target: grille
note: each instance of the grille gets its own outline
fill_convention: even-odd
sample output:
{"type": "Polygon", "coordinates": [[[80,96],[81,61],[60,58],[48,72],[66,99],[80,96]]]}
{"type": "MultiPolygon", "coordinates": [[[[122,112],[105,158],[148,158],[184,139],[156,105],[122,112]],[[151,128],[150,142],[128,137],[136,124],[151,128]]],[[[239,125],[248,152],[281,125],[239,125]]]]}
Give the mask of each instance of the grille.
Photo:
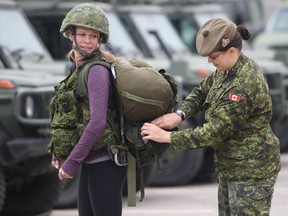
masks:
{"type": "Polygon", "coordinates": [[[18,118],[18,119],[22,124],[31,125],[46,125],[50,124],[50,122],[49,105],[51,100],[54,95],[54,93],[53,89],[49,88],[44,88],[40,89],[36,89],[22,90],[18,92],[17,97],[15,103],[15,114],[18,118]]]}

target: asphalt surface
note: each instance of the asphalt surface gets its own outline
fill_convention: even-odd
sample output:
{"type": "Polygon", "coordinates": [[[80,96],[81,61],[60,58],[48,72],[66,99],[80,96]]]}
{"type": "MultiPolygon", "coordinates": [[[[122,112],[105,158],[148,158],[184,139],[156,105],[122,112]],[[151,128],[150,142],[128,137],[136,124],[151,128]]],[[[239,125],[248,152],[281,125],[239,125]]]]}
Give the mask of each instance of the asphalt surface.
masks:
{"type": "MultiPolygon", "coordinates": [[[[123,216],[177,216],[181,215],[186,216],[214,216],[218,215],[217,210],[217,183],[211,183],[207,184],[195,184],[187,186],[177,187],[149,187],[145,189],[146,196],[143,202],[137,202],[137,207],[127,207],[127,200],[124,198],[123,207],[123,216]]],[[[270,216],[288,216],[288,153],[282,155],[281,159],[282,165],[282,169],[278,177],[275,187],[275,189],[270,216]]],[[[50,216],[78,216],[77,209],[70,209],[68,210],[54,210],[50,216]]]]}

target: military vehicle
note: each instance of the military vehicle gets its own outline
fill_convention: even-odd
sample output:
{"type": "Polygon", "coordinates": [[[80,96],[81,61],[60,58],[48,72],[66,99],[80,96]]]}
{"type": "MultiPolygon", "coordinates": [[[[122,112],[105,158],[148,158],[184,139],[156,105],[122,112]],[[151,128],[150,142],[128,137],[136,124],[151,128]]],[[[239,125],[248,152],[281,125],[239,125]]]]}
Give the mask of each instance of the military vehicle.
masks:
{"type": "Polygon", "coordinates": [[[0,215],[34,215],[50,211],[53,207],[59,193],[59,182],[57,174],[51,166],[51,158],[47,153],[47,147],[49,139],[49,134],[50,120],[48,108],[50,100],[54,93],[53,85],[54,85],[64,78],[59,75],[52,74],[47,71],[37,69],[31,62],[34,60],[36,65],[42,59],[49,58],[48,52],[44,48],[19,7],[13,1],[0,1],[0,26],[1,30],[0,41],[0,105],[1,109],[0,118],[0,215]],[[35,69],[24,69],[30,67],[35,69]]]}
{"type": "MultiPolygon", "coordinates": [[[[3,19],[0,20],[1,25],[7,33],[5,34],[1,34],[0,37],[1,43],[9,48],[15,58],[16,62],[19,67],[26,69],[38,69],[42,70],[44,69],[50,72],[57,74],[63,74],[66,68],[64,64],[54,61],[49,52],[27,18],[23,13],[19,6],[17,12],[11,11],[7,8],[1,5],[2,11],[3,19]]],[[[12,5],[17,3],[11,0],[4,0],[1,2],[12,5]]]]}
{"type": "MultiPolygon", "coordinates": [[[[208,5],[212,4],[216,5],[221,6],[227,15],[232,20],[237,24],[243,24],[247,26],[251,29],[253,35],[255,36],[259,33],[264,30],[266,24],[264,16],[264,5],[263,0],[101,0],[104,2],[108,2],[115,5],[120,6],[124,4],[142,4],[159,5],[162,7],[169,5],[176,9],[181,8],[183,9],[188,6],[188,7],[192,5],[195,6],[201,4],[205,4],[209,7],[208,5]]],[[[196,11],[201,14],[201,9],[200,11],[196,11]]]]}

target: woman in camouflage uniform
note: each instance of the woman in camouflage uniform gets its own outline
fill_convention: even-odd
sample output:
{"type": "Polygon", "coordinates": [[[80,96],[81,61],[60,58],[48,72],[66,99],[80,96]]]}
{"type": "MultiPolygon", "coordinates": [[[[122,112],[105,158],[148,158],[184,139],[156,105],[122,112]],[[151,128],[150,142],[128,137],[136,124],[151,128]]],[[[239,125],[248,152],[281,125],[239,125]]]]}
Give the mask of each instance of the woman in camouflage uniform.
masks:
{"type": "Polygon", "coordinates": [[[109,24],[106,16],[102,9],[92,4],[80,4],[69,11],[62,23],[60,31],[66,37],[70,39],[74,46],[68,56],[71,62],[71,74],[57,86],[56,94],[51,103],[51,115],[52,119],[51,126],[52,129],[51,134],[50,153],[53,154],[52,165],[59,170],[59,176],[60,180],[72,178],[80,167],[82,165],[79,183],[78,196],[78,210],[80,216],[118,216],[122,215],[122,186],[126,177],[126,167],[117,166],[111,159],[106,149],[108,144],[114,139],[114,135],[108,125],[107,116],[109,112],[112,101],[112,85],[108,69],[101,65],[93,65],[89,70],[87,85],[88,95],[82,95],[78,88],[78,78],[83,71],[86,65],[93,60],[103,60],[112,62],[120,60],[108,52],[99,49],[101,43],[107,43],[109,36],[109,24]]]}
{"type": "Polygon", "coordinates": [[[272,117],[272,103],[267,83],[258,65],[251,59],[242,54],[242,39],[248,40],[251,35],[244,25],[237,26],[232,22],[218,18],[210,20],[201,27],[197,35],[196,42],[197,51],[202,56],[208,56],[208,62],[216,66],[216,71],[200,83],[199,87],[193,89],[176,112],[162,116],[149,123],[145,123],[141,132],[144,140],[152,140],[165,143],[172,143],[172,149],[194,149],[208,146],[214,148],[214,161],[219,184],[218,195],[218,207],[220,216],[237,215],[269,215],[274,186],[280,167],[280,154],[279,141],[272,131],[269,124],[272,117]],[[207,121],[203,126],[176,132],[168,132],[162,129],[170,129],[175,127],[183,120],[201,111],[205,111],[205,117],[207,121]]]}

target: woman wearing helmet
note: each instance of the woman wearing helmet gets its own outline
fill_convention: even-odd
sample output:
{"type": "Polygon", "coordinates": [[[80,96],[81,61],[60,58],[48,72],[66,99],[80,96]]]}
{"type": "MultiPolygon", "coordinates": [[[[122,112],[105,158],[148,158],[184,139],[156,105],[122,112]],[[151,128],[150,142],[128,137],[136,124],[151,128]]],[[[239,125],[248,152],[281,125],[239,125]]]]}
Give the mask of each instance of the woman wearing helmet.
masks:
{"type": "Polygon", "coordinates": [[[193,89],[183,102],[179,110],[174,113],[165,115],[154,120],[151,124],[147,123],[141,128],[143,139],[147,139],[165,143],[171,143],[174,149],[193,149],[205,147],[210,147],[214,149],[214,161],[219,184],[218,193],[218,211],[220,216],[259,215],[269,215],[274,186],[280,167],[280,153],[279,140],[274,134],[269,124],[272,117],[272,102],[267,83],[258,65],[242,53],[242,40],[248,40],[251,35],[244,25],[237,26],[230,21],[219,18],[214,18],[205,23],[200,29],[196,38],[196,47],[199,54],[208,57],[208,62],[216,66],[216,71],[200,83],[199,87],[193,89]],[[184,119],[196,114],[201,111],[205,111],[205,118],[208,122],[198,127],[176,132],[168,132],[160,128],[170,129],[175,127],[184,119]]]}
{"type": "MultiPolygon", "coordinates": [[[[60,31],[63,35],[71,40],[73,47],[68,56],[71,63],[71,72],[69,76],[59,84],[53,102],[52,123],[52,129],[53,133],[60,129],[60,139],[69,136],[65,128],[61,131],[62,120],[66,118],[70,118],[68,129],[75,123],[70,119],[83,120],[82,122],[76,122],[77,130],[83,122],[83,133],[79,137],[75,146],[64,159],[57,156],[57,143],[64,144],[53,135],[54,148],[52,148],[52,165],[59,170],[59,179],[72,178],[80,167],[82,165],[79,184],[78,195],[78,210],[80,216],[120,216],[122,213],[122,186],[126,176],[126,167],[117,166],[110,158],[105,147],[110,140],[111,132],[108,127],[107,121],[109,110],[112,102],[112,85],[110,82],[110,73],[107,68],[101,65],[94,65],[89,69],[87,85],[88,95],[80,98],[77,89],[77,82],[75,82],[85,66],[90,61],[94,59],[101,59],[111,63],[120,60],[110,53],[100,49],[100,43],[107,43],[109,36],[109,24],[105,14],[101,8],[92,4],[83,3],[70,10],[63,21],[60,31]],[[65,113],[75,108],[74,116],[64,115],[57,119],[62,106],[65,113]],[[63,103],[67,95],[74,95],[63,103]],[[53,131],[53,125],[56,129],[53,131]]],[[[64,147],[58,151],[64,151],[64,147]]]]}

